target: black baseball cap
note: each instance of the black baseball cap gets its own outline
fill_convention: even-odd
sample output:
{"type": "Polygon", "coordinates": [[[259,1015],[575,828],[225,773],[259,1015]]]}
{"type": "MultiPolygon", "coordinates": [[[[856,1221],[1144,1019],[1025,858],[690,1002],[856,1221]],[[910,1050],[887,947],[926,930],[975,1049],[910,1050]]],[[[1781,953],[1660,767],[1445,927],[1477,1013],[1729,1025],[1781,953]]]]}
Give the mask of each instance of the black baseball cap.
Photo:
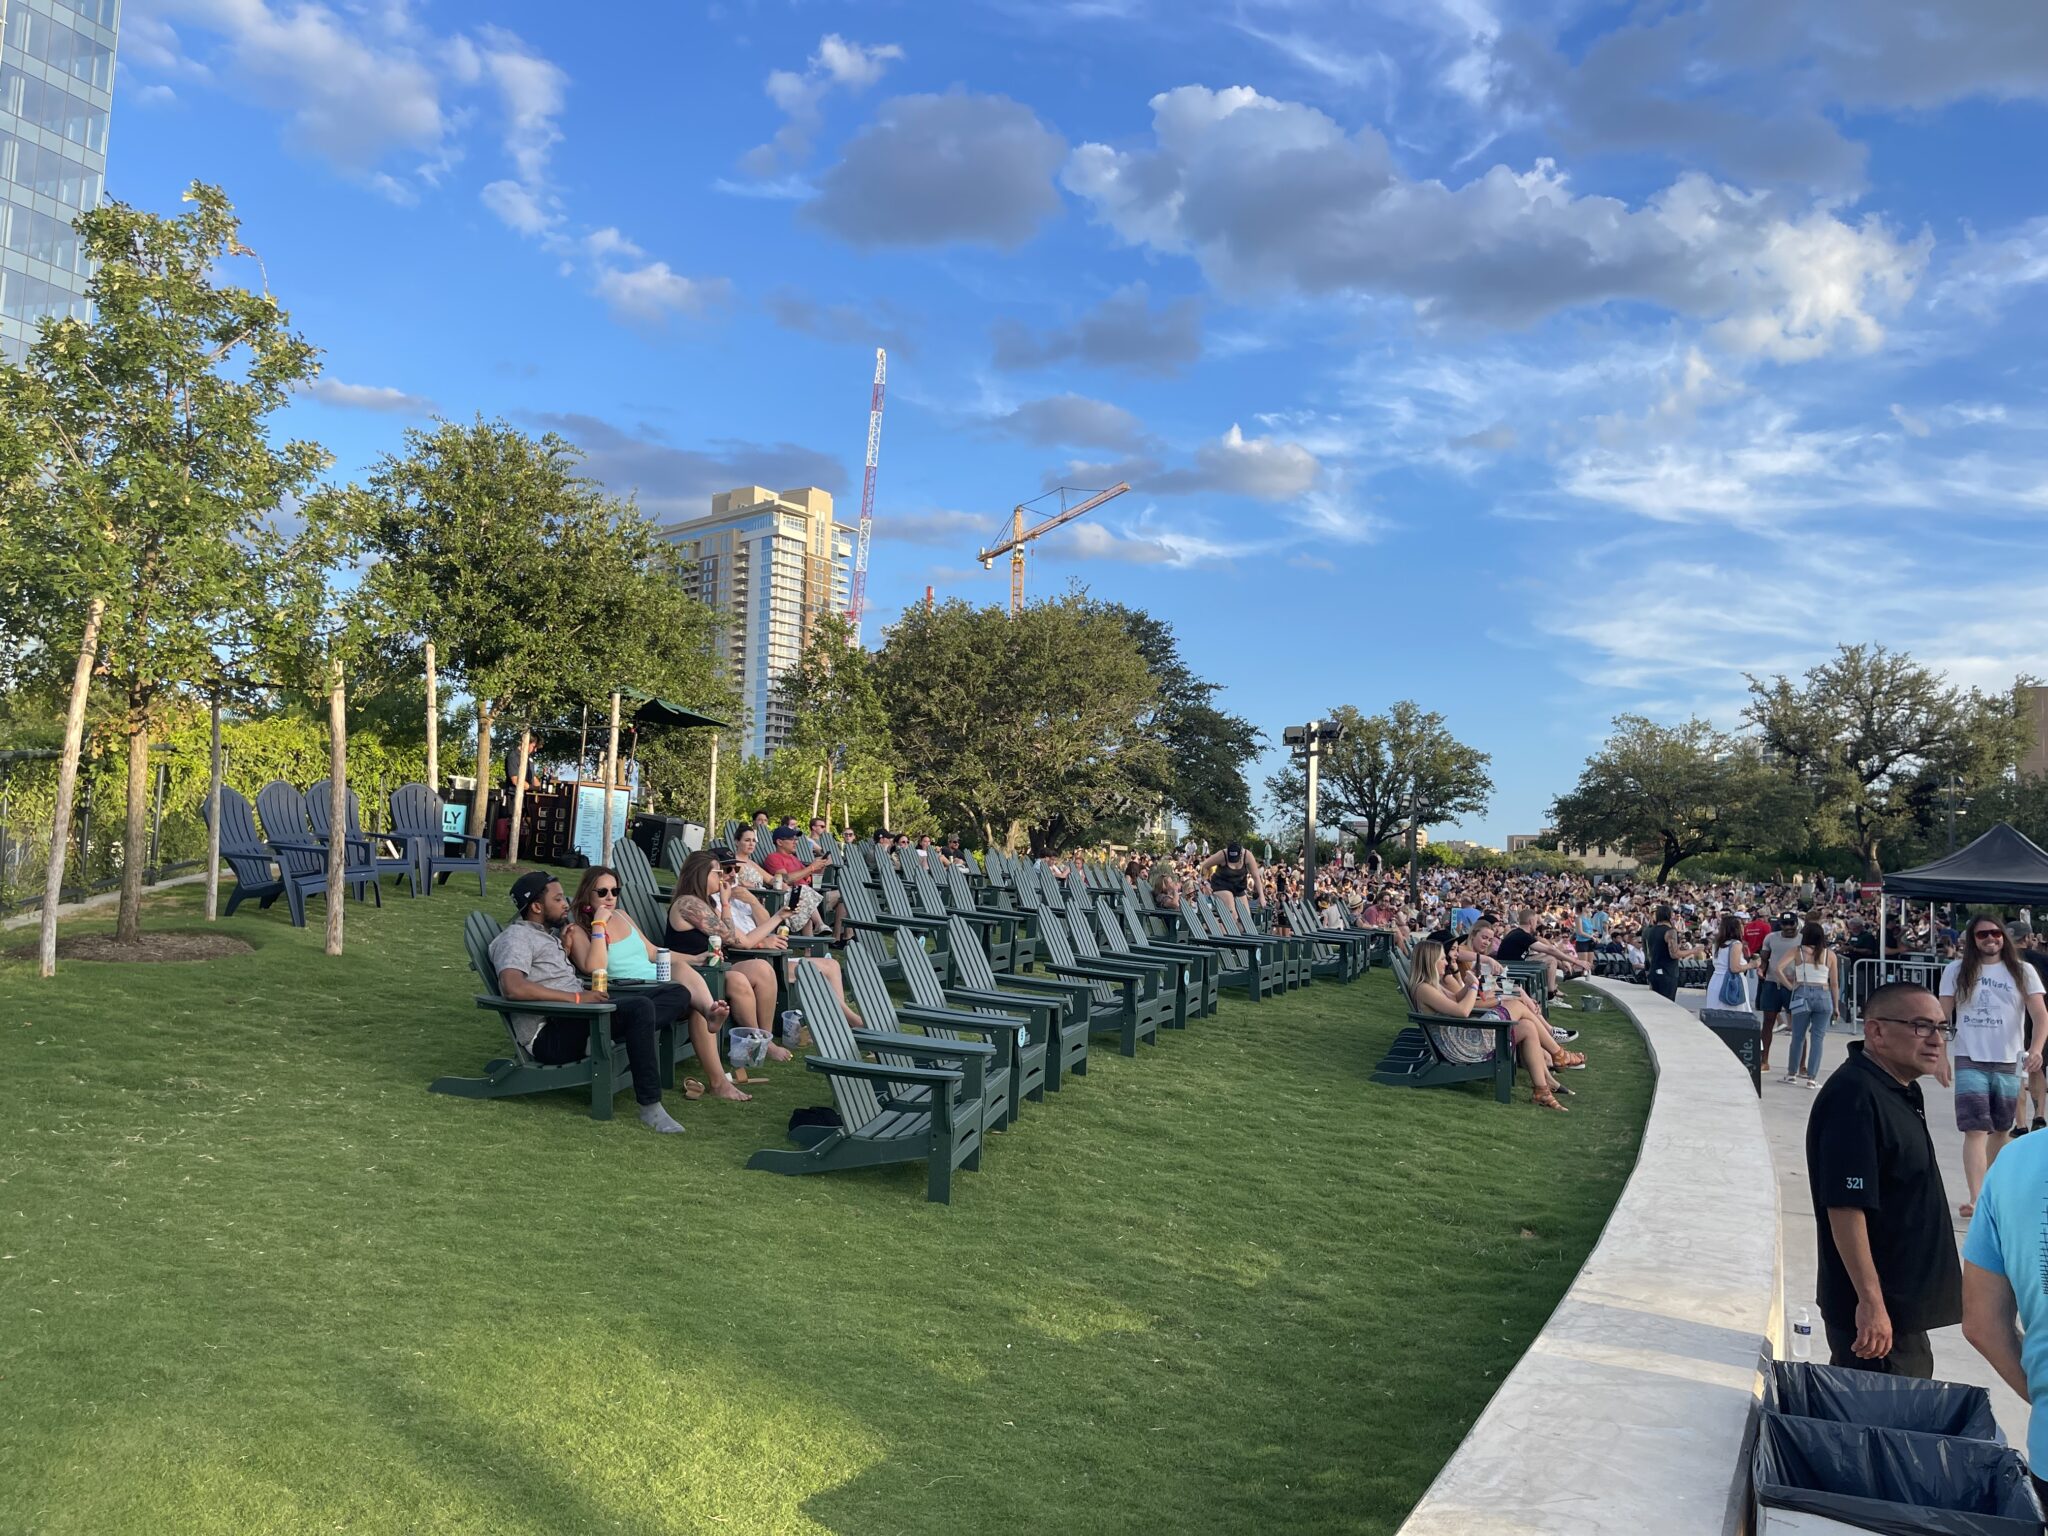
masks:
{"type": "Polygon", "coordinates": [[[545,870],[533,870],[521,875],[513,884],[509,892],[517,913],[523,915],[531,904],[542,899],[548,885],[557,883],[557,876],[545,870]]]}
{"type": "Polygon", "coordinates": [[[1227,845],[1226,851],[1227,855],[1234,857],[1238,855],[1242,852],[1242,844],[1234,841],[1227,845]]]}
{"type": "Polygon", "coordinates": [[[738,862],[738,857],[732,848],[726,845],[720,844],[711,846],[707,851],[715,856],[724,866],[735,866],[738,862]]]}
{"type": "Polygon", "coordinates": [[[1788,912],[1780,915],[1778,922],[1779,927],[1796,927],[1799,923],[1799,916],[1795,913],[1788,912]]]}
{"type": "Polygon", "coordinates": [[[786,841],[795,841],[800,835],[799,830],[793,825],[778,826],[771,835],[771,840],[778,843],[786,841]]]}

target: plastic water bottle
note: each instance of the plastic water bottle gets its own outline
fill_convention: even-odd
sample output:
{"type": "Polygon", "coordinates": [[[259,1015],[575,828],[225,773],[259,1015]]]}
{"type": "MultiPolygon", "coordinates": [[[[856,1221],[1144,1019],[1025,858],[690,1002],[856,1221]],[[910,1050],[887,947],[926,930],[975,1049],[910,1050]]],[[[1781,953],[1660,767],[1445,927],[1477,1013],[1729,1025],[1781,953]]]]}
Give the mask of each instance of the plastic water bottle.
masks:
{"type": "Polygon", "coordinates": [[[1792,1356],[1797,1361],[1809,1361],[1811,1354],[1811,1343],[1813,1328],[1810,1308],[1803,1305],[1796,1310],[1791,1331],[1792,1356]]]}

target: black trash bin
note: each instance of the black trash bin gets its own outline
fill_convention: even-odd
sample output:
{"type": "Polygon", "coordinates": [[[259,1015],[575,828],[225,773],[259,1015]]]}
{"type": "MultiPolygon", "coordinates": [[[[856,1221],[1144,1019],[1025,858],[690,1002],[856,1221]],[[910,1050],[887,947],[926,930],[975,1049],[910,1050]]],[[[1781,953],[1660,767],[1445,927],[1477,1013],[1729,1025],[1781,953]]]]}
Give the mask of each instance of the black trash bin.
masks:
{"type": "Polygon", "coordinates": [[[1997,1426],[1988,1391],[1983,1387],[1793,1361],[1775,1361],[1765,1396],[1765,1407],[1785,1415],[2005,1443],[1997,1426]]]}
{"type": "Polygon", "coordinates": [[[1986,1441],[1831,1422],[1763,1410],[1752,1467],[1759,1530],[1769,1536],[1771,1510],[1812,1514],[1885,1536],[2041,1536],[2042,1522],[2023,1459],[2012,1449],[1986,1441]]]}
{"type": "Polygon", "coordinates": [[[1703,1024],[1727,1044],[1748,1071],[1757,1093],[1761,1094],[1761,1024],[1757,1015],[1746,1010],[1708,1007],[1702,1011],[1701,1018],[1703,1024]]]}

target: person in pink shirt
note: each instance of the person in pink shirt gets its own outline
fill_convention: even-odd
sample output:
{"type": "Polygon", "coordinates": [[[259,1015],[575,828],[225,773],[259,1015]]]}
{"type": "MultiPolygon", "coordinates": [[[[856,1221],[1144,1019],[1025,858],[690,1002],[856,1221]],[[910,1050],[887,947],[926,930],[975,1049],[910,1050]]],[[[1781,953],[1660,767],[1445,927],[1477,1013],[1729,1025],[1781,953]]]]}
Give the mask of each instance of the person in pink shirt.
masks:
{"type": "Polygon", "coordinates": [[[795,827],[778,827],[772,835],[773,849],[761,864],[770,876],[780,876],[797,911],[791,922],[792,930],[801,933],[823,932],[829,919],[835,943],[846,939],[843,906],[836,891],[822,892],[814,887],[814,877],[831,866],[829,857],[821,856],[806,865],[792,851],[799,834],[795,827]]]}

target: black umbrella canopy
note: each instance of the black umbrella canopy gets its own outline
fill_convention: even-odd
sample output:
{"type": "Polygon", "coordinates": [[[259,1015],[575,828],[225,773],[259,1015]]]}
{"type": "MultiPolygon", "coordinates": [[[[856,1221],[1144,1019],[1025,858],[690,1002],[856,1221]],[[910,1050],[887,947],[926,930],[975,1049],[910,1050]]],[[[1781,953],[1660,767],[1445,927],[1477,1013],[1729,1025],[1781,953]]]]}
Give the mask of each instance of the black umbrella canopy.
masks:
{"type": "Polygon", "coordinates": [[[632,705],[628,717],[633,724],[643,727],[658,726],[728,730],[733,728],[730,723],[670,701],[631,690],[621,690],[621,697],[632,705]]]}
{"type": "Polygon", "coordinates": [[[1999,823],[1960,851],[1917,868],[1884,875],[1883,888],[1886,896],[1999,904],[2048,903],[2048,853],[2008,824],[1999,823]]]}

